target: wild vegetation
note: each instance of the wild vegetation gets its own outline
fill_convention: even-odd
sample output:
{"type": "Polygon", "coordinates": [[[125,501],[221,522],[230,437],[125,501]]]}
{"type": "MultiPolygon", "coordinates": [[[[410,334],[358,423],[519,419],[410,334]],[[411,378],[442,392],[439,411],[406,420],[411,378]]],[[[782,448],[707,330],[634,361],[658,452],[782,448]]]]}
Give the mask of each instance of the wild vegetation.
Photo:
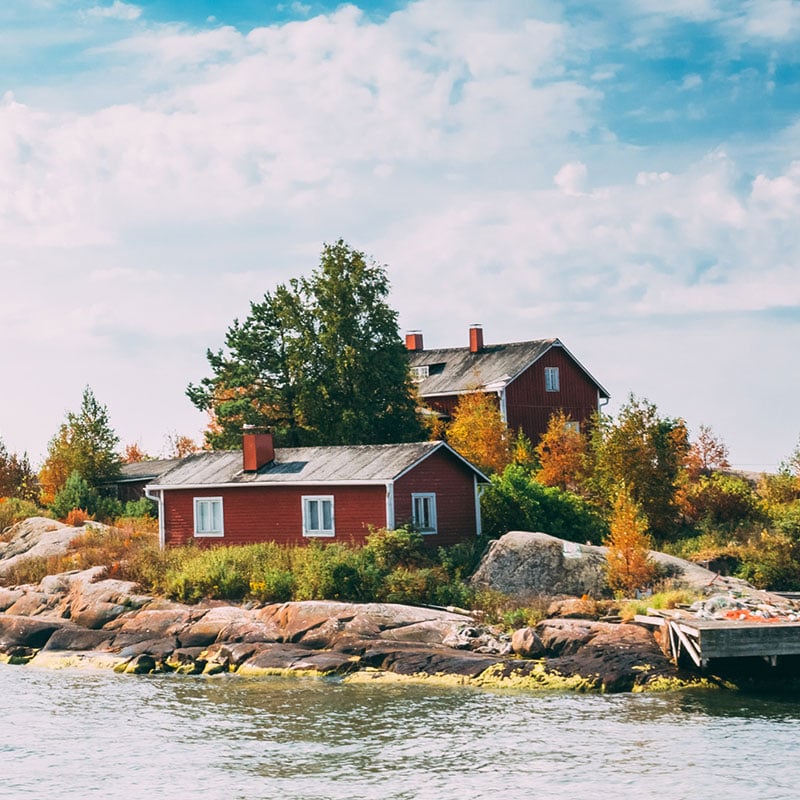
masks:
{"type": "MultiPolygon", "coordinates": [[[[800,590],[800,442],[776,474],[753,478],[731,472],[727,446],[705,425],[692,437],[683,419],[664,417],[653,402],[631,395],[615,417],[600,413],[582,430],[563,412],[555,413],[536,447],[520,432],[508,430],[494,399],[477,391],[464,395],[448,424],[420,412],[397,327],[397,314],[387,303],[389,284],[385,268],[341,240],[323,247],[318,267],[307,277],[292,279],[252,304],[247,319],[229,326],[224,349],[207,354],[211,375],[186,390],[191,402],[211,415],[204,445],[209,448],[239,447],[244,423],[270,427],[280,445],[377,443],[443,438],[491,478],[481,498],[484,534],[494,538],[512,529],[536,530],[574,541],[610,545],[608,584],[623,595],[644,587],[653,577],[645,552],[651,546],[734,573],[763,588],[800,590]]],[[[395,547],[406,533],[392,537],[374,535],[362,553],[340,544],[312,545],[295,554],[267,544],[256,549],[176,550],[161,554],[153,547],[120,562],[149,587],[184,600],[223,592],[261,600],[286,597],[409,598],[450,605],[464,599],[464,563],[442,552],[438,561],[427,549],[415,555],[409,543],[396,564],[384,552],[390,540],[395,547]]],[[[122,505],[110,489],[122,464],[150,458],[136,443],[121,448],[108,411],[86,386],[78,411],[70,411],[51,439],[44,463],[37,474],[26,455],[11,454],[0,439],[0,531],[26,516],[47,515],[72,522],[141,518],[145,524],[155,511],[148,499],[122,505]]],[[[168,456],[181,457],[199,448],[192,439],[173,433],[168,438],[168,456]]]]}

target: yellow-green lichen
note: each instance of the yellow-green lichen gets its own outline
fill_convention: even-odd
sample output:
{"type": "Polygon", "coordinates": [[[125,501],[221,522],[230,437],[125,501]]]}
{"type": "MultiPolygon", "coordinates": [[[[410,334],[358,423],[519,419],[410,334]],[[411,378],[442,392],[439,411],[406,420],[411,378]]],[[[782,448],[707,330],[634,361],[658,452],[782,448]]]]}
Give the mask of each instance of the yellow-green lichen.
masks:
{"type": "Polygon", "coordinates": [[[503,664],[496,664],[488,668],[474,679],[473,683],[484,688],[541,690],[558,691],[596,692],[601,691],[596,678],[576,675],[566,676],[554,671],[548,670],[543,662],[538,662],[529,670],[513,670],[507,673],[503,664]]]}

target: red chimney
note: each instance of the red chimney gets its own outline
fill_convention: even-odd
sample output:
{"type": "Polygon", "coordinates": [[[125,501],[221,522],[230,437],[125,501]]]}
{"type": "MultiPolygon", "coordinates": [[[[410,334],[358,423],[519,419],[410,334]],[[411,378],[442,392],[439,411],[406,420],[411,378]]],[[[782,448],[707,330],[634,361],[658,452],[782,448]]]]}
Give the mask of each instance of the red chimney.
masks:
{"type": "Polygon", "coordinates": [[[471,353],[477,353],[483,350],[484,346],[482,325],[478,324],[472,324],[469,329],[469,348],[471,353]]]}
{"type": "Polygon", "coordinates": [[[273,437],[271,433],[247,431],[243,432],[243,470],[246,472],[256,472],[262,467],[274,460],[274,450],[273,437]]]}
{"type": "Polygon", "coordinates": [[[423,351],[423,336],[421,331],[411,331],[406,334],[405,340],[406,350],[413,352],[419,352],[423,351]]]}

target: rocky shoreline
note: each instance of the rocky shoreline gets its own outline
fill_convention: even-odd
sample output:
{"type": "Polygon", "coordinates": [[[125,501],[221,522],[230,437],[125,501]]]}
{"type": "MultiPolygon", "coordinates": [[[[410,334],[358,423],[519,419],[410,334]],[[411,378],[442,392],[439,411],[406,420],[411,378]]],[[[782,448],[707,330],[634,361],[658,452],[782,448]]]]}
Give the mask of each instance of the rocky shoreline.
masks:
{"type": "Polygon", "coordinates": [[[701,677],[680,671],[664,656],[650,632],[636,625],[563,618],[548,619],[508,636],[464,614],[446,610],[388,604],[309,601],[274,604],[257,608],[216,602],[189,606],[137,593],[135,584],[103,577],[104,567],[49,576],[37,585],[0,590],[0,662],[38,667],[89,667],[139,674],[170,672],[190,675],[232,673],[244,676],[283,675],[337,676],[345,680],[425,680],[483,686],[613,692],[655,690],[701,683],[701,677]]]}

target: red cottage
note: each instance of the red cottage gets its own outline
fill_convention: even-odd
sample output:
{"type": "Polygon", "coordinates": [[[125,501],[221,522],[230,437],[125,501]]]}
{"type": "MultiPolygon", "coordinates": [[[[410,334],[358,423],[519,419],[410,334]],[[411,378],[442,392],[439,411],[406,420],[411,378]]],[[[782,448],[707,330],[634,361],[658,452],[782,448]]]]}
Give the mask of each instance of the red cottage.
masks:
{"type": "Polygon", "coordinates": [[[296,545],[315,539],[363,544],[371,526],[393,528],[410,521],[424,534],[434,537],[437,545],[450,545],[481,533],[478,485],[488,479],[444,442],[291,448],[274,448],[271,434],[245,433],[242,451],[203,452],[189,456],[145,488],[147,496],[159,503],[160,546],[181,545],[194,541],[206,544],[245,544],[267,541],[296,545]]]}
{"type": "Polygon", "coordinates": [[[405,336],[410,368],[420,395],[427,405],[447,419],[451,416],[461,395],[477,391],[496,395],[503,418],[513,432],[520,428],[535,444],[546,430],[551,414],[562,409],[578,426],[582,426],[611,396],[556,338],[504,344],[484,345],[482,326],[475,325],[469,329],[469,343],[468,347],[424,350],[421,332],[412,332],[405,336]]]}

